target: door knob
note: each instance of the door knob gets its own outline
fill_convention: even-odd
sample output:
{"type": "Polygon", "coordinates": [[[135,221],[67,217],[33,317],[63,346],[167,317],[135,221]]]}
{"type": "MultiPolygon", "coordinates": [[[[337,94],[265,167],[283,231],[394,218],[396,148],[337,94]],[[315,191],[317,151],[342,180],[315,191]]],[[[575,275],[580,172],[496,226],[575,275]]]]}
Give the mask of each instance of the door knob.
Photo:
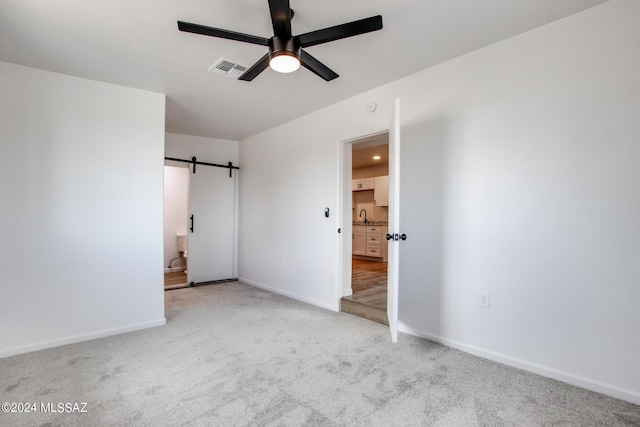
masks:
{"type": "Polygon", "coordinates": [[[386,234],[386,240],[391,240],[398,241],[399,239],[405,241],[407,238],[406,234],[403,233],[402,235],[394,234],[386,234]]]}

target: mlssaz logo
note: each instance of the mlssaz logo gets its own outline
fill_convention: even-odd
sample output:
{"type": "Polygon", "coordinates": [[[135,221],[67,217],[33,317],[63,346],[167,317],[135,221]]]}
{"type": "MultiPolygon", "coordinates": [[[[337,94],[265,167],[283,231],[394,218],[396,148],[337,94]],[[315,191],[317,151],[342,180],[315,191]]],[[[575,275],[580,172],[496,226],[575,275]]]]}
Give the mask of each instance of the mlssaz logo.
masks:
{"type": "Polygon", "coordinates": [[[75,403],[67,402],[66,403],[60,402],[56,403],[50,402],[42,402],[41,405],[40,412],[55,413],[86,413],[87,402],[73,402],[75,403]]]}

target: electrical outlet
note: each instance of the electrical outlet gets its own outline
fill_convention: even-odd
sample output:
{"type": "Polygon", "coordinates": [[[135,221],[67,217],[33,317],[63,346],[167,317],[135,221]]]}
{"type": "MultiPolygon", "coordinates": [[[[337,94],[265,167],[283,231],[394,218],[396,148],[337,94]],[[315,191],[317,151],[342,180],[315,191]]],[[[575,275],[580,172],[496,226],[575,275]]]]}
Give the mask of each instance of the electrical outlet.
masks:
{"type": "Polygon", "coordinates": [[[479,296],[479,306],[485,308],[489,308],[490,306],[490,294],[485,293],[481,293],[479,296]]]}

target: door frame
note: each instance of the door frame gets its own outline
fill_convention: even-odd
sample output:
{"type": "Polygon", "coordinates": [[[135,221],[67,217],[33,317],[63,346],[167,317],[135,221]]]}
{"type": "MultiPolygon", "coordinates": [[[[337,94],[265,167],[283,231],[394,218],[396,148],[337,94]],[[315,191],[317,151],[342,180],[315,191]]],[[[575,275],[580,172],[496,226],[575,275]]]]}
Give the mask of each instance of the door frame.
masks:
{"type": "Polygon", "coordinates": [[[352,294],[351,279],[352,239],[345,237],[352,234],[352,162],[352,145],[361,140],[389,133],[389,127],[373,132],[350,137],[339,138],[336,143],[337,160],[336,165],[336,186],[337,226],[340,231],[336,240],[336,268],[334,294],[336,311],[340,311],[341,298],[352,294]]]}

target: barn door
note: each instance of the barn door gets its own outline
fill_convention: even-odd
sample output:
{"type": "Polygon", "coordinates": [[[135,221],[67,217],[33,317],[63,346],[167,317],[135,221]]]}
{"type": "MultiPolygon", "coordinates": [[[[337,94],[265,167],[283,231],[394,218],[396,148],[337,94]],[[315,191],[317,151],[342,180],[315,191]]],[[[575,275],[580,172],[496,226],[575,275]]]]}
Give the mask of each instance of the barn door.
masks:
{"type": "Polygon", "coordinates": [[[190,211],[188,261],[188,281],[193,284],[230,279],[234,277],[234,252],[235,188],[238,173],[233,173],[231,177],[229,169],[206,166],[198,166],[196,172],[190,174],[190,184],[189,207],[190,211]]]}

